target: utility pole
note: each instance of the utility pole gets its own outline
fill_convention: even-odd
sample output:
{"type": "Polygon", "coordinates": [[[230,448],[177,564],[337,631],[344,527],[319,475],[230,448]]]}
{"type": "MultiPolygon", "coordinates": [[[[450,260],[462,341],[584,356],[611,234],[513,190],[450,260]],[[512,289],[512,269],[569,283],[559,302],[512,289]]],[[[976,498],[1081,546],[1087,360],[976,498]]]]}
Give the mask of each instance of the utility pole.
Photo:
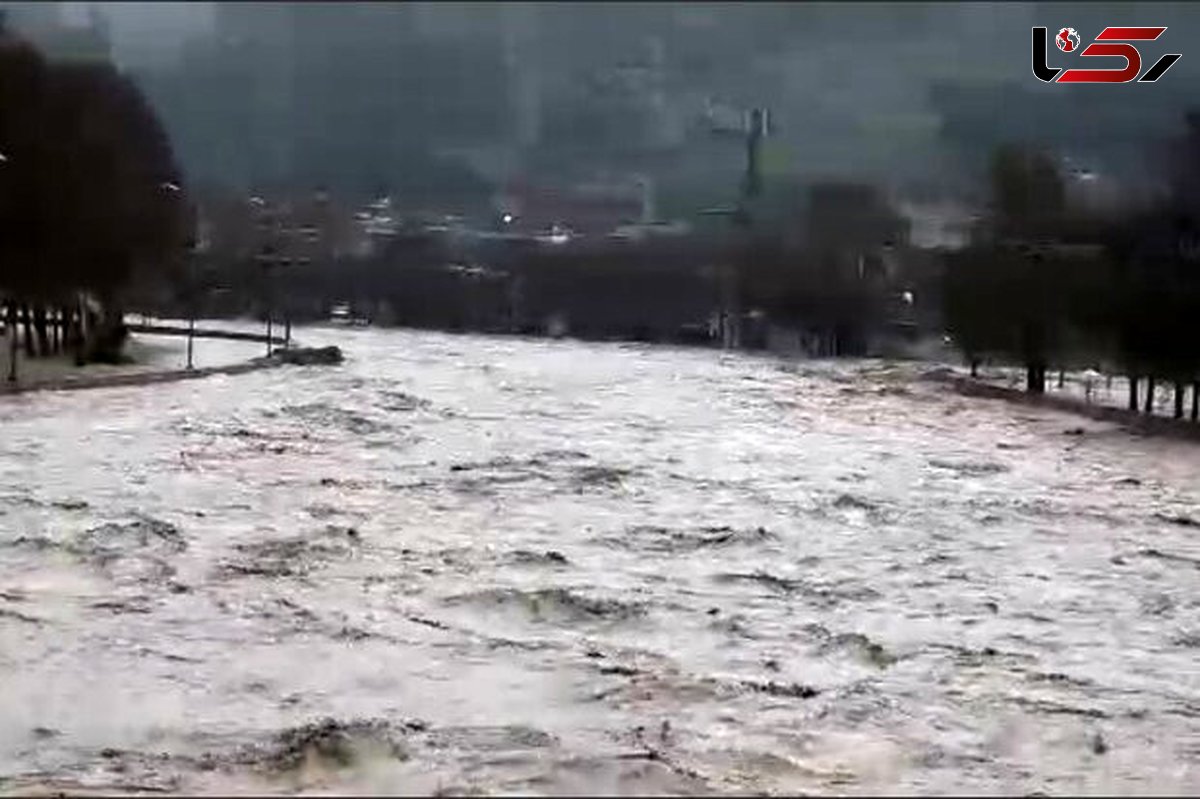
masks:
{"type": "Polygon", "coordinates": [[[186,368],[189,372],[194,369],[194,339],[197,298],[196,260],[196,249],[194,245],[187,256],[188,269],[187,296],[189,325],[188,329],[186,357],[187,361],[186,368]]]}
{"type": "MultiPolygon", "coordinates": [[[[284,327],[285,327],[283,348],[286,349],[290,348],[291,329],[291,320],[289,295],[286,291],[286,283],[285,290],[282,306],[282,310],[284,317],[284,327]]],[[[290,268],[294,265],[298,259],[288,258],[284,260],[284,265],[290,272],[290,268]]]]}
{"type": "Polygon", "coordinates": [[[191,209],[193,221],[197,234],[188,252],[189,296],[189,325],[187,347],[187,368],[190,372],[194,367],[194,361],[193,357],[195,324],[201,291],[200,281],[197,277],[197,262],[208,249],[208,240],[205,222],[198,208],[193,205],[191,209]]]}
{"type": "MultiPolygon", "coordinates": [[[[748,113],[746,127],[746,168],[742,185],[741,198],[733,217],[735,228],[744,232],[740,238],[743,244],[749,244],[749,232],[753,224],[751,209],[753,202],[762,193],[761,156],[762,139],[767,135],[768,111],[757,108],[748,113]]],[[[739,264],[728,264],[722,271],[722,344],[725,349],[741,348],[741,331],[742,312],[741,305],[741,270],[739,264]]]]}
{"type": "Polygon", "coordinates": [[[262,270],[262,287],[266,318],[266,354],[269,358],[273,353],[273,335],[274,287],[273,283],[274,269],[282,260],[282,218],[283,209],[280,205],[268,206],[260,201],[259,206],[262,210],[263,220],[258,229],[267,231],[266,241],[256,259],[259,263],[262,270]]]}
{"type": "Polygon", "coordinates": [[[265,313],[267,356],[271,357],[273,350],[273,301],[272,268],[278,260],[278,256],[272,253],[272,248],[268,246],[263,248],[262,252],[256,258],[262,271],[262,293],[265,309],[265,313]]]}
{"type": "Polygon", "coordinates": [[[268,296],[266,306],[266,336],[267,356],[270,357],[273,351],[272,347],[273,343],[272,338],[273,332],[272,330],[273,292],[271,292],[271,273],[269,267],[264,264],[264,276],[266,284],[268,296]]]}
{"type": "MultiPolygon", "coordinates": [[[[743,186],[743,203],[747,203],[761,194],[762,188],[761,163],[761,148],[762,140],[767,134],[768,113],[766,109],[753,109],[750,113],[747,127],[746,156],[747,160],[745,176],[743,186]]],[[[747,213],[742,224],[749,226],[748,209],[743,208],[747,213]]]]}

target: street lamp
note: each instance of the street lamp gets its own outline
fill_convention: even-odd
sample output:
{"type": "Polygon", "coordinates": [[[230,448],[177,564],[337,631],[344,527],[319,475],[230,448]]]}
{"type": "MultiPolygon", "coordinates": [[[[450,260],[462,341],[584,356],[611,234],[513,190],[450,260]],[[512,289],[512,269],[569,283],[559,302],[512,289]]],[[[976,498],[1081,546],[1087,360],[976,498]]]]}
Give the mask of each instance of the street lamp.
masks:
{"type": "MultiPolygon", "coordinates": [[[[291,329],[292,325],[291,314],[292,310],[291,295],[285,292],[283,304],[284,321],[285,325],[284,341],[283,345],[285,349],[290,349],[291,345],[291,329]]],[[[306,266],[311,264],[311,258],[307,256],[299,256],[288,260],[287,266],[306,266]]]]}
{"type": "Polygon", "coordinates": [[[189,292],[193,295],[189,297],[189,323],[187,343],[187,360],[186,369],[191,372],[194,368],[194,357],[193,359],[194,345],[195,315],[195,287],[193,286],[189,292]]]}
{"type": "Polygon", "coordinates": [[[271,247],[264,247],[257,259],[262,270],[263,280],[263,290],[266,307],[266,334],[267,356],[271,357],[273,349],[272,337],[273,333],[273,294],[271,282],[272,274],[271,268],[278,258],[270,252],[271,247]]]}
{"type": "Polygon", "coordinates": [[[266,308],[266,335],[267,357],[273,354],[273,293],[271,284],[272,274],[272,267],[279,259],[280,219],[281,207],[270,207],[262,197],[255,195],[248,199],[249,205],[256,210],[256,226],[259,231],[266,233],[266,239],[258,248],[258,254],[253,257],[262,271],[262,295],[266,308]]]}
{"type": "Polygon", "coordinates": [[[191,371],[195,368],[193,360],[195,321],[199,289],[196,273],[196,262],[199,251],[199,245],[194,243],[187,254],[188,270],[188,307],[189,321],[187,345],[187,370],[191,371]]]}
{"type": "MultiPolygon", "coordinates": [[[[195,272],[194,255],[195,248],[193,245],[188,258],[188,308],[189,322],[187,344],[187,363],[186,368],[190,371],[194,369],[194,356],[195,306],[196,302],[195,293],[195,272]]],[[[175,195],[181,194],[182,188],[173,181],[164,181],[159,184],[159,188],[165,192],[175,195]]]]}

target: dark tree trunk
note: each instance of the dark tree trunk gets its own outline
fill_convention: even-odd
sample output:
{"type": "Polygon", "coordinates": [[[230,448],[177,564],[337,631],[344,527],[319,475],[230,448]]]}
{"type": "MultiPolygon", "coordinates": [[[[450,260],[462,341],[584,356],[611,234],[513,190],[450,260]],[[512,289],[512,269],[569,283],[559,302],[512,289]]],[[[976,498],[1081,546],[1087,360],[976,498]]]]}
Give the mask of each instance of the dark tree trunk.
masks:
{"type": "Polygon", "coordinates": [[[1153,414],[1154,410],[1155,390],[1155,380],[1154,376],[1147,376],[1146,392],[1144,406],[1144,414],[1153,414]]]}
{"type": "Polygon", "coordinates": [[[34,307],[34,315],[33,322],[37,334],[39,354],[44,357],[51,355],[53,350],[51,346],[48,328],[47,312],[44,305],[39,304],[34,307]]]}
{"type": "Polygon", "coordinates": [[[120,363],[121,354],[128,332],[125,326],[123,309],[114,301],[106,297],[102,311],[96,318],[89,345],[89,360],[104,363],[120,363]]]}
{"type": "Polygon", "coordinates": [[[76,366],[83,366],[86,362],[86,341],[84,325],[85,310],[81,303],[71,310],[71,318],[69,342],[76,366]]]}
{"type": "Polygon", "coordinates": [[[1027,374],[1026,378],[1027,392],[1031,394],[1044,394],[1046,383],[1046,365],[1039,363],[1029,363],[1027,366],[1027,374]]]}
{"type": "Polygon", "coordinates": [[[70,307],[64,306],[60,311],[60,329],[61,335],[60,352],[65,353],[71,349],[74,341],[74,320],[73,313],[70,307]]]}
{"type": "Polygon", "coordinates": [[[74,307],[69,306],[66,310],[67,317],[66,328],[67,337],[64,343],[64,353],[69,354],[73,354],[77,351],[81,334],[81,321],[78,309],[74,307]]]}
{"type": "Polygon", "coordinates": [[[33,323],[31,307],[27,304],[23,304],[21,307],[23,317],[22,321],[24,329],[23,333],[24,337],[24,348],[27,357],[32,358],[36,356],[35,340],[33,333],[33,323]]]}
{"type": "Polygon", "coordinates": [[[17,304],[10,300],[7,305],[7,316],[6,331],[9,338],[8,342],[9,368],[6,377],[10,382],[16,382],[18,378],[19,347],[18,342],[18,315],[17,304]]]}
{"type": "Polygon", "coordinates": [[[1058,374],[1057,387],[1060,390],[1064,388],[1065,379],[1065,375],[1064,370],[1060,369],[1058,374]]]}
{"type": "Polygon", "coordinates": [[[1184,412],[1184,394],[1186,390],[1186,386],[1180,381],[1175,381],[1174,386],[1174,399],[1173,418],[1178,419],[1183,418],[1184,412]]]}
{"type": "Polygon", "coordinates": [[[1140,377],[1132,375],[1128,377],[1128,410],[1136,412],[1139,406],[1138,397],[1138,382],[1140,377]]]}
{"type": "Polygon", "coordinates": [[[1190,417],[1193,422],[1200,420],[1200,382],[1194,381],[1191,385],[1191,413],[1190,417]]]}
{"type": "Polygon", "coordinates": [[[970,359],[970,378],[977,378],[978,374],[979,360],[977,359],[970,359]]]}

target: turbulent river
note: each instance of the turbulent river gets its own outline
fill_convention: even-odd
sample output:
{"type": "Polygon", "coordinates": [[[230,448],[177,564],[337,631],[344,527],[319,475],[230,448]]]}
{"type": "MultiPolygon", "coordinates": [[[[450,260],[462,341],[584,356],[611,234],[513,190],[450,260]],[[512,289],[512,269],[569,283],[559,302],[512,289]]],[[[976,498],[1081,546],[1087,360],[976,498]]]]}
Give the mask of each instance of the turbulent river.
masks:
{"type": "MultiPolygon", "coordinates": [[[[1200,448],[1047,411],[958,396],[917,378],[919,367],[878,362],[792,362],[700,350],[371,330],[300,330],[304,344],[339,343],[349,356],[343,367],[293,367],[156,386],[0,397],[0,791],[150,791],[504,793],[1195,793],[1200,791],[1200,448]]],[[[238,342],[200,341],[199,358],[242,347],[238,342]]]]}

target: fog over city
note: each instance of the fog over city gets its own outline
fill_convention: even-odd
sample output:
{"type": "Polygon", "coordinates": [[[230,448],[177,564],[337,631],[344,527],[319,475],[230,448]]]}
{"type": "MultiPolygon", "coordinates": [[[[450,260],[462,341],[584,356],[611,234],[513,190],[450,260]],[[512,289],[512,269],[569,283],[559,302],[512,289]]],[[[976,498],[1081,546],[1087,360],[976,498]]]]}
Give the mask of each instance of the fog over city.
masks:
{"type": "MultiPolygon", "coordinates": [[[[1173,69],[1172,80],[1155,86],[1043,86],[1030,79],[1029,26],[1073,26],[1086,35],[1145,16],[1139,4],[1008,3],[752,4],[406,4],[98,3],[98,15],[110,24],[113,59],[132,72],[157,105],[191,178],[251,184],[273,181],[344,183],[347,190],[370,192],[374,181],[403,184],[404,174],[424,168],[431,158],[464,181],[546,170],[639,168],[657,177],[667,202],[703,190],[717,197],[723,178],[740,170],[737,147],[722,146],[703,123],[709,103],[735,113],[759,105],[772,113],[771,167],[785,174],[868,177],[913,183],[953,182],[993,144],[1013,135],[1072,146],[1072,154],[1095,167],[1134,173],[1146,156],[1146,145],[1177,119],[1200,60],[1184,57],[1173,69]]],[[[1153,17],[1178,47],[1194,38],[1200,15],[1192,4],[1155,4],[1153,17]]],[[[87,3],[64,3],[61,14],[74,25],[87,21],[87,3]]]]}

